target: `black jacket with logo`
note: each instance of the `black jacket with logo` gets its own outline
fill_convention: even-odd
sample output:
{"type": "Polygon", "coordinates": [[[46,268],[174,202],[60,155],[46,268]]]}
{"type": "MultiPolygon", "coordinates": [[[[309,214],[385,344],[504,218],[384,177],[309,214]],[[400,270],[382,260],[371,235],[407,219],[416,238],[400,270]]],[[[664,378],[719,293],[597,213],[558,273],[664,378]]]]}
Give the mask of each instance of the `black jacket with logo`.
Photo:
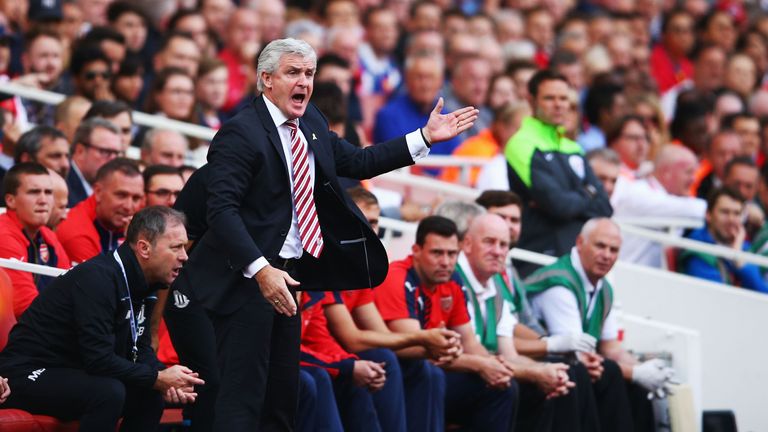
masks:
{"type": "Polygon", "coordinates": [[[0,355],[0,375],[8,376],[42,368],[68,368],[85,370],[89,374],[115,378],[128,385],[151,387],[156,380],[158,372],[162,367],[150,345],[149,318],[156,299],[156,286],[148,286],[134,253],[125,242],[117,249],[125,268],[136,320],[138,337],[138,361],[132,362],[132,338],[128,289],[121,269],[112,254],[100,255],[81,264],[56,279],[36,298],[11,331],[8,344],[0,355]]]}

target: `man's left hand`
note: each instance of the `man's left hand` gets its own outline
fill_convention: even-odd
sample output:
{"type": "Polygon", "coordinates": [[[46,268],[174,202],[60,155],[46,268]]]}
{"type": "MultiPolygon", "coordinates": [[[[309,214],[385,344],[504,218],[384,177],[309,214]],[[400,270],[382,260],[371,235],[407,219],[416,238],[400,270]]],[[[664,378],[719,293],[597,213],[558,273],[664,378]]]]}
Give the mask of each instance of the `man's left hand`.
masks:
{"type": "Polygon", "coordinates": [[[430,145],[442,141],[448,140],[471,128],[478,116],[479,111],[473,107],[464,107],[450,113],[444,114],[440,114],[444,104],[442,96],[438,101],[430,116],[426,126],[422,128],[422,133],[430,145]]]}

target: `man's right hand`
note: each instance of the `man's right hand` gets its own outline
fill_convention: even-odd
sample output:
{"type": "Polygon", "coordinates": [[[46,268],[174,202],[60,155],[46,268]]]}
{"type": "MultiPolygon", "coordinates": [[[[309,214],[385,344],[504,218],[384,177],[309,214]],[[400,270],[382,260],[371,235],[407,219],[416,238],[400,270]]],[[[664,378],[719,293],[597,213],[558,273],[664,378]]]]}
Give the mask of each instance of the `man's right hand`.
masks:
{"type": "Polygon", "coordinates": [[[586,368],[590,377],[593,382],[599,379],[602,375],[604,368],[602,364],[603,361],[603,357],[595,353],[579,352],[577,355],[579,359],[586,368]]]}
{"type": "Polygon", "coordinates": [[[594,352],[598,341],[592,336],[586,333],[572,333],[570,334],[560,334],[549,336],[544,339],[547,345],[547,353],[553,353],[582,352],[594,352]]]}
{"type": "Polygon", "coordinates": [[[354,362],[353,373],[353,380],[356,386],[367,388],[371,392],[379,391],[384,385],[386,381],[386,372],[384,368],[384,364],[365,360],[358,360],[354,362]]]}
{"type": "Polygon", "coordinates": [[[10,387],[8,383],[8,379],[0,377],[0,404],[4,403],[10,395],[11,392],[10,387]]]}
{"type": "Polygon", "coordinates": [[[482,357],[482,365],[478,371],[481,377],[490,387],[501,388],[508,388],[513,377],[511,370],[498,359],[495,357],[482,357]]]}
{"type": "Polygon", "coordinates": [[[429,353],[431,359],[441,362],[448,362],[455,359],[461,352],[461,337],[457,332],[444,328],[434,328],[427,330],[422,330],[423,339],[422,343],[429,353]]]}
{"type": "Polygon", "coordinates": [[[158,372],[157,378],[154,384],[153,389],[160,391],[165,397],[169,389],[180,389],[191,392],[194,385],[201,385],[205,384],[204,380],[200,379],[197,373],[186,367],[181,365],[175,365],[158,372]]]}
{"type": "Polygon", "coordinates": [[[301,284],[292,278],[288,273],[271,266],[267,265],[257,272],[254,276],[264,298],[271,303],[277,312],[289,316],[294,316],[297,311],[297,307],[293,297],[287,287],[289,285],[297,287],[301,284]]]}

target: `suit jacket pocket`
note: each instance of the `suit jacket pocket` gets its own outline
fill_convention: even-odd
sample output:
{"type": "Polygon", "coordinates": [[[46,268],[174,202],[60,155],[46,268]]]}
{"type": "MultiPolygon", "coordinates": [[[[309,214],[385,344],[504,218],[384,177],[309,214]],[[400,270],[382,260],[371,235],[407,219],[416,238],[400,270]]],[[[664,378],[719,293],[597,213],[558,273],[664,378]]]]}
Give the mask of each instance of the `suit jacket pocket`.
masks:
{"type": "Polygon", "coordinates": [[[364,236],[360,238],[345,240],[341,240],[339,241],[340,245],[345,245],[359,243],[365,242],[367,240],[364,236]]]}

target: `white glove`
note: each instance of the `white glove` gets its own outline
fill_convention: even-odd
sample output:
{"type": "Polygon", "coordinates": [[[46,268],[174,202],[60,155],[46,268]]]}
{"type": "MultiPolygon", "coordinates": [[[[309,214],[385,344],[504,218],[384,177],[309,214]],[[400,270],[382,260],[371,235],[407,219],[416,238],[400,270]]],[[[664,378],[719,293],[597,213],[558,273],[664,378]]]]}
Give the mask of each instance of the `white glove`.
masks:
{"type": "Polygon", "coordinates": [[[670,386],[673,382],[674,372],[672,368],[666,366],[662,359],[652,359],[633,367],[631,380],[649,391],[649,398],[657,397],[662,398],[671,393],[670,386]]]}
{"type": "Polygon", "coordinates": [[[572,333],[570,334],[560,334],[549,336],[543,339],[546,341],[548,353],[562,353],[579,351],[584,352],[594,352],[598,341],[592,336],[586,333],[572,333]]]}

